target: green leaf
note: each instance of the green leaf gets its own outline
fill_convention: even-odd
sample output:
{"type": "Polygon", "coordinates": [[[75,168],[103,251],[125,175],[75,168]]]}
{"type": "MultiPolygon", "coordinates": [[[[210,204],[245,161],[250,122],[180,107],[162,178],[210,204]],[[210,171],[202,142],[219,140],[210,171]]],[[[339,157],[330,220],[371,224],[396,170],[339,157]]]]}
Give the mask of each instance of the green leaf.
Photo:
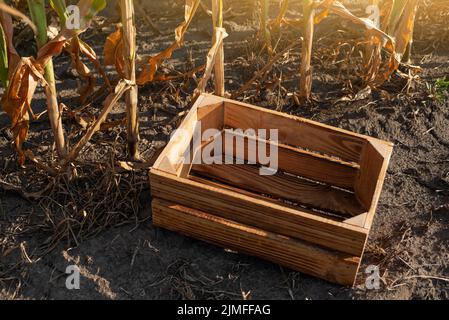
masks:
{"type": "Polygon", "coordinates": [[[85,18],[86,21],[90,21],[93,17],[105,8],[107,4],[106,0],[93,0],[89,11],[85,18]]]}
{"type": "Polygon", "coordinates": [[[446,94],[449,90],[449,80],[448,80],[445,78],[441,79],[436,80],[435,85],[436,98],[440,101],[444,100],[445,96],[445,92],[446,94]]]}
{"type": "Polygon", "coordinates": [[[0,23],[0,80],[5,88],[7,87],[9,83],[8,78],[8,59],[7,42],[2,25],[0,23]]]}
{"type": "Polygon", "coordinates": [[[66,24],[65,23],[68,17],[67,10],[67,8],[64,0],[50,0],[50,4],[51,6],[55,11],[58,15],[60,19],[62,24],[66,24]]]}
{"type": "MultiPolygon", "coordinates": [[[[88,11],[82,19],[80,24],[82,29],[90,22],[92,18],[105,8],[107,4],[106,0],[91,0],[89,5],[88,11]]],[[[69,17],[69,11],[68,13],[65,0],[50,0],[50,5],[55,11],[58,15],[60,19],[62,24],[64,25],[69,17]]],[[[82,1],[77,5],[80,5],[82,1]]]]}

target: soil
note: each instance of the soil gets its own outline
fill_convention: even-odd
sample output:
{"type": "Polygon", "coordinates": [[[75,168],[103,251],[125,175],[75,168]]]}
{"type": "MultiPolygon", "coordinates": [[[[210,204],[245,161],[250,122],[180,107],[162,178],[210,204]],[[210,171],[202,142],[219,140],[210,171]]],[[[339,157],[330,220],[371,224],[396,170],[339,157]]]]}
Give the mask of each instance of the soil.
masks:
{"type": "MultiPolygon", "coordinates": [[[[266,78],[236,99],[293,114],[393,142],[395,149],[355,288],[346,288],[296,272],[262,260],[230,251],[154,227],[151,222],[150,195],[147,170],[105,173],[116,160],[125,160],[126,133],[120,126],[96,134],[74,167],[81,178],[69,181],[62,179],[37,200],[30,200],[24,192],[36,192],[55,181],[46,171],[31,162],[19,169],[7,129],[10,124],[6,115],[0,111],[0,181],[16,186],[15,192],[0,186],[0,299],[449,299],[449,105],[446,92],[436,94],[435,83],[449,73],[448,27],[436,19],[429,21],[422,10],[417,21],[412,61],[423,70],[413,78],[394,75],[389,82],[361,97],[355,94],[362,89],[356,73],[361,64],[355,57],[350,64],[334,63],[336,43],[345,39],[356,41],[356,34],[337,19],[330,18],[318,26],[313,59],[314,102],[298,106],[292,94],[297,88],[299,66],[298,28],[284,27],[272,37],[281,49],[296,39],[298,46],[277,63],[266,78]],[[59,226],[68,226],[84,212],[89,215],[96,210],[100,212],[85,231],[76,234],[67,229],[55,238],[59,226]],[[66,290],[66,266],[77,263],[82,274],[80,290],[66,290]],[[367,269],[371,264],[379,267],[381,278],[380,289],[366,290],[367,269]],[[332,34],[326,34],[326,26],[338,23],[332,34]]],[[[140,89],[142,156],[148,160],[163,146],[185,111],[191,106],[189,97],[196,84],[194,79],[151,83],[140,89]]],[[[252,1],[233,1],[226,1],[225,26],[230,35],[225,43],[226,87],[232,94],[269,60],[257,37],[257,14],[252,1]]],[[[148,14],[163,34],[157,36],[138,13],[139,54],[155,54],[173,42],[173,30],[183,17],[182,1],[150,3],[142,1],[148,14]]],[[[185,39],[185,47],[177,51],[160,71],[166,73],[185,72],[204,63],[211,37],[209,17],[200,8],[185,39]]],[[[73,110],[79,108],[77,89],[78,81],[71,70],[69,56],[63,55],[55,59],[59,99],[73,110]]],[[[54,160],[51,132],[45,115],[32,123],[29,138],[25,146],[50,165],[54,160]]],[[[106,37],[119,19],[111,2],[104,14],[83,37],[100,54],[106,37]]],[[[80,137],[80,126],[72,119],[66,118],[64,123],[72,143],[80,137]]],[[[43,93],[39,91],[33,103],[33,109],[37,112],[46,109],[43,93]]],[[[18,46],[22,54],[33,54],[29,39],[24,38],[18,46]]],[[[123,104],[114,109],[111,120],[122,119],[123,104]]],[[[101,108],[101,98],[91,105],[94,114],[101,108]]],[[[300,13],[290,10],[287,15],[294,17],[300,13]]],[[[296,0],[290,8],[299,7],[296,0]]],[[[111,77],[115,71],[108,67],[111,77]]],[[[277,11],[273,4],[273,18],[277,11]]]]}

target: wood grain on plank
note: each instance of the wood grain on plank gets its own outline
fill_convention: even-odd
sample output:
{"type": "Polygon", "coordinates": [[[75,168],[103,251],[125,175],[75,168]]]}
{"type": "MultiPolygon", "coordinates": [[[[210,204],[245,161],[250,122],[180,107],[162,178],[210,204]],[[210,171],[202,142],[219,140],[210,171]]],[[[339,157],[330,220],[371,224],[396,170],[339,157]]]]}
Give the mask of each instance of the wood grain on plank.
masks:
{"type": "Polygon", "coordinates": [[[227,219],[220,218],[207,213],[170,202],[154,198],[153,203],[153,223],[158,226],[206,241],[273,261],[298,271],[322,278],[335,283],[350,286],[354,284],[355,278],[360,261],[359,257],[323,249],[306,243],[249,226],[227,219]]]}
{"type": "Polygon", "coordinates": [[[340,216],[342,215],[333,214],[329,212],[320,211],[316,210],[310,210],[304,207],[299,207],[293,203],[278,199],[271,198],[265,195],[263,195],[246,190],[226,184],[208,179],[202,178],[199,176],[192,175],[188,175],[188,179],[202,184],[235,192],[249,196],[261,200],[270,202],[290,208],[294,210],[300,209],[301,211],[321,217],[331,219],[338,222],[347,222],[347,218],[340,216]]]}
{"type": "Polygon", "coordinates": [[[392,146],[381,144],[374,140],[371,140],[366,146],[363,153],[360,172],[356,180],[355,188],[357,196],[361,202],[369,211],[365,221],[365,228],[370,229],[381,193],[390,160],[393,150],[392,146]]]}
{"type": "Polygon", "coordinates": [[[197,162],[201,163],[202,159],[202,150],[209,144],[213,142],[217,138],[222,136],[222,132],[217,132],[215,136],[212,136],[209,140],[201,142],[198,146],[191,143],[189,147],[189,151],[185,153],[184,160],[181,168],[177,172],[177,176],[180,177],[187,178],[191,170],[192,165],[197,162]]]}
{"type": "Polygon", "coordinates": [[[276,198],[289,200],[298,203],[317,209],[333,212],[352,217],[367,212],[356,199],[354,194],[309,181],[284,174],[279,173],[269,176],[264,176],[260,175],[258,167],[250,165],[239,165],[227,164],[219,165],[213,164],[209,165],[199,164],[192,165],[191,171],[195,173],[209,178],[213,178],[239,188],[272,196],[276,198]]]}
{"type": "Polygon", "coordinates": [[[224,127],[224,102],[220,102],[216,103],[203,105],[203,103],[197,110],[197,118],[201,125],[201,129],[202,129],[201,133],[209,129],[215,129],[221,131],[224,127]]]}
{"type": "Polygon", "coordinates": [[[150,176],[151,190],[153,196],[217,215],[266,230],[304,240],[325,247],[356,255],[362,254],[368,231],[363,228],[349,225],[299,210],[294,209],[229,190],[202,184],[197,182],[171,175],[152,167],[150,176]]]}
{"type": "Polygon", "coordinates": [[[202,125],[202,131],[206,130],[209,127],[223,127],[223,118],[219,118],[224,115],[222,98],[210,95],[201,95],[197,100],[181,123],[178,129],[180,134],[172,136],[169,142],[154,164],[153,166],[168,173],[179,174],[184,162],[183,159],[188,153],[188,149],[191,143],[194,132],[200,120],[202,125]],[[197,110],[201,108],[201,112],[197,110]]]}
{"type": "MultiPolygon", "coordinates": [[[[265,146],[266,150],[260,150],[269,155],[270,145],[275,145],[278,153],[278,166],[280,170],[293,174],[343,188],[350,190],[354,190],[354,186],[358,171],[358,167],[338,160],[314,153],[289,146],[265,140],[239,133],[233,130],[224,130],[223,146],[225,155],[249,160],[249,155],[258,155],[260,146],[265,146]],[[238,146],[239,142],[242,146],[238,146]]],[[[258,156],[255,161],[260,162],[258,156]]]]}
{"type": "Polygon", "coordinates": [[[349,134],[343,130],[322,125],[300,118],[279,113],[271,112],[265,109],[247,105],[243,105],[235,102],[225,102],[225,126],[244,130],[251,129],[277,129],[279,142],[280,143],[307,149],[328,155],[334,156],[346,161],[359,163],[363,147],[367,140],[356,135],[349,134]]]}

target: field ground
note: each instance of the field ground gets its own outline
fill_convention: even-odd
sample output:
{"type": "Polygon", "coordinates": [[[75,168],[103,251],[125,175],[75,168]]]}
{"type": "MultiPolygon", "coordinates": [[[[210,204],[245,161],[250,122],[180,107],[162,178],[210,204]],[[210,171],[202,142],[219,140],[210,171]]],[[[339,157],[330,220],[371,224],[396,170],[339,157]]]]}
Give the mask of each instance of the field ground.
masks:
{"type": "MultiPolygon", "coordinates": [[[[30,163],[22,170],[18,169],[7,131],[9,121],[4,113],[0,113],[0,180],[21,188],[12,192],[0,187],[0,299],[243,299],[449,299],[449,107],[447,96],[436,100],[431,88],[437,80],[449,74],[449,28],[438,24],[424,26],[418,21],[412,62],[423,69],[418,78],[412,80],[404,91],[408,81],[395,76],[389,83],[361,97],[353,97],[359,89],[350,68],[331,59],[332,44],[348,34],[339,32],[340,24],[333,35],[320,35],[319,27],[313,61],[315,102],[297,107],[290,94],[297,86],[299,46],[277,63],[260,88],[256,86],[237,99],[294,114],[353,131],[392,141],[395,149],[376,217],[355,288],[345,288],[289,270],[265,261],[232,252],[152,226],[147,170],[120,172],[115,166],[116,160],[124,160],[124,128],[114,127],[96,135],[77,164],[78,178],[69,182],[61,178],[49,178],[47,172],[30,163]],[[74,262],[81,267],[81,290],[70,291],[65,288],[65,268],[74,262]],[[365,290],[365,271],[367,265],[379,265],[382,278],[381,289],[365,290]],[[99,216],[87,227],[81,230],[76,222],[83,213],[89,215],[96,212],[99,216]],[[37,200],[27,200],[28,194],[52,184],[37,200]],[[282,85],[276,80],[282,77],[282,85]]],[[[151,84],[140,89],[142,155],[148,160],[163,146],[189,104],[188,97],[196,82],[180,80],[151,84]]],[[[234,8],[225,15],[225,26],[230,35],[225,44],[227,89],[232,93],[268,62],[266,54],[259,55],[260,44],[253,41],[257,26],[250,1],[225,1],[234,8]]],[[[183,12],[180,0],[149,5],[146,9],[160,30],[168,30],[161,35],[154,35],[139,14],[138,33],[139,52],[154,54],[169,45],[173,38],[172,31],[182,18],[183,12]]],[[[186,45],[165,65],[164,72],[187,71],[204,63],[211,36],[209,17],[200,9],[186,38],[186,45]]],[[[61,101],[74,110],[78,107],[77,81],[69,69],[70,58],[63,55],[55,59],[61,101]]],[[[48,163],[52,162],[51,133],[45,117],[31,124],[31,137],[25,145],[48,163]]],[[[117,20],[113,5],[96,23],[98,27],[88,32],[84,37],[98,53],[102,52],[102,44],[117,20]]],[[[279,36],[279,48],[298,38],[298,30],[285,28],[279,36]]],[[[75,141],[80,128],[75,120],[66,118],[68,136],[75,141]]],[[[37,111],[45,109],[42,91],[34,103],[37,111]]],[[[30,55],[29,39],[23,38],[19,50],[30,55]]],[[[120,119],[124,113],[122,105],[114,110],[111,120],[120,119]]],[[[92,110],[99,110],[100,100],[93,103],[92,110]]],[[[337,22],[329,18],[328,24],[337,22]]]]}

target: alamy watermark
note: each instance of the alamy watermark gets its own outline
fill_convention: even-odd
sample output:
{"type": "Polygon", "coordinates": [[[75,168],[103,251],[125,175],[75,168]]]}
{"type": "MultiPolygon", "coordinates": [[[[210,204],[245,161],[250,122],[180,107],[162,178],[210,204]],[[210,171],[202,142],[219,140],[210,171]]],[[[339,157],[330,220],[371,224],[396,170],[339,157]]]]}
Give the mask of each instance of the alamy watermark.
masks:
{"type": "Polygon", "coordinates": [[[74,265],[68,265],[65,272],[68,275],[66,279],[65,285],[68,290],[79,290],[80,288],[80,270],[78,266],[74,265]]]}
{"type": "Polygon", "coordinates": [[[372,22],[376,28],[380,28],[380,9],[378,5],[368,5],[366,8],[365,12],[369,15],[367,19],[371,21],[373,21],[372,22]]]}
{"type": "Polygon", "coordinates": [[[66,14],[67,16],[66,21],[66,25],[65,27],[70,30],[77,30],[81,28],[81,17],[80,8],[76,5],[69,5],[66,10],[66,14]]]}
{"type": "MultiPolygon", "coordinates": [[[[205,164],[209,165],[214,164],[257,164],[262,166],[259,170],[259,174],[264,176],[277,174],[278,168],[278,129],[230,129],[222,130],[210,128],[203,131],[201,121],[197,121],[193,134],[187,130],[181,128],[176,130],[172,133],[171,140],[181,145],[186,145],[192,142],[192,147],[188,149],[178,160],[180,164],[205,164]]],[[[176,154],[170,156],[176,159],[176,154]]],[[[176,148],[173,152],[177,152],[176,148]]]]}
{"type": "Polygon", "coordinates": [[[365,274],[367,274],[368,275],[365,281],[365,288],[369,290],[379,290],[380,288],[380,274],[379,267],[376,265],[369,265],[365,270],[365,274]]]}

